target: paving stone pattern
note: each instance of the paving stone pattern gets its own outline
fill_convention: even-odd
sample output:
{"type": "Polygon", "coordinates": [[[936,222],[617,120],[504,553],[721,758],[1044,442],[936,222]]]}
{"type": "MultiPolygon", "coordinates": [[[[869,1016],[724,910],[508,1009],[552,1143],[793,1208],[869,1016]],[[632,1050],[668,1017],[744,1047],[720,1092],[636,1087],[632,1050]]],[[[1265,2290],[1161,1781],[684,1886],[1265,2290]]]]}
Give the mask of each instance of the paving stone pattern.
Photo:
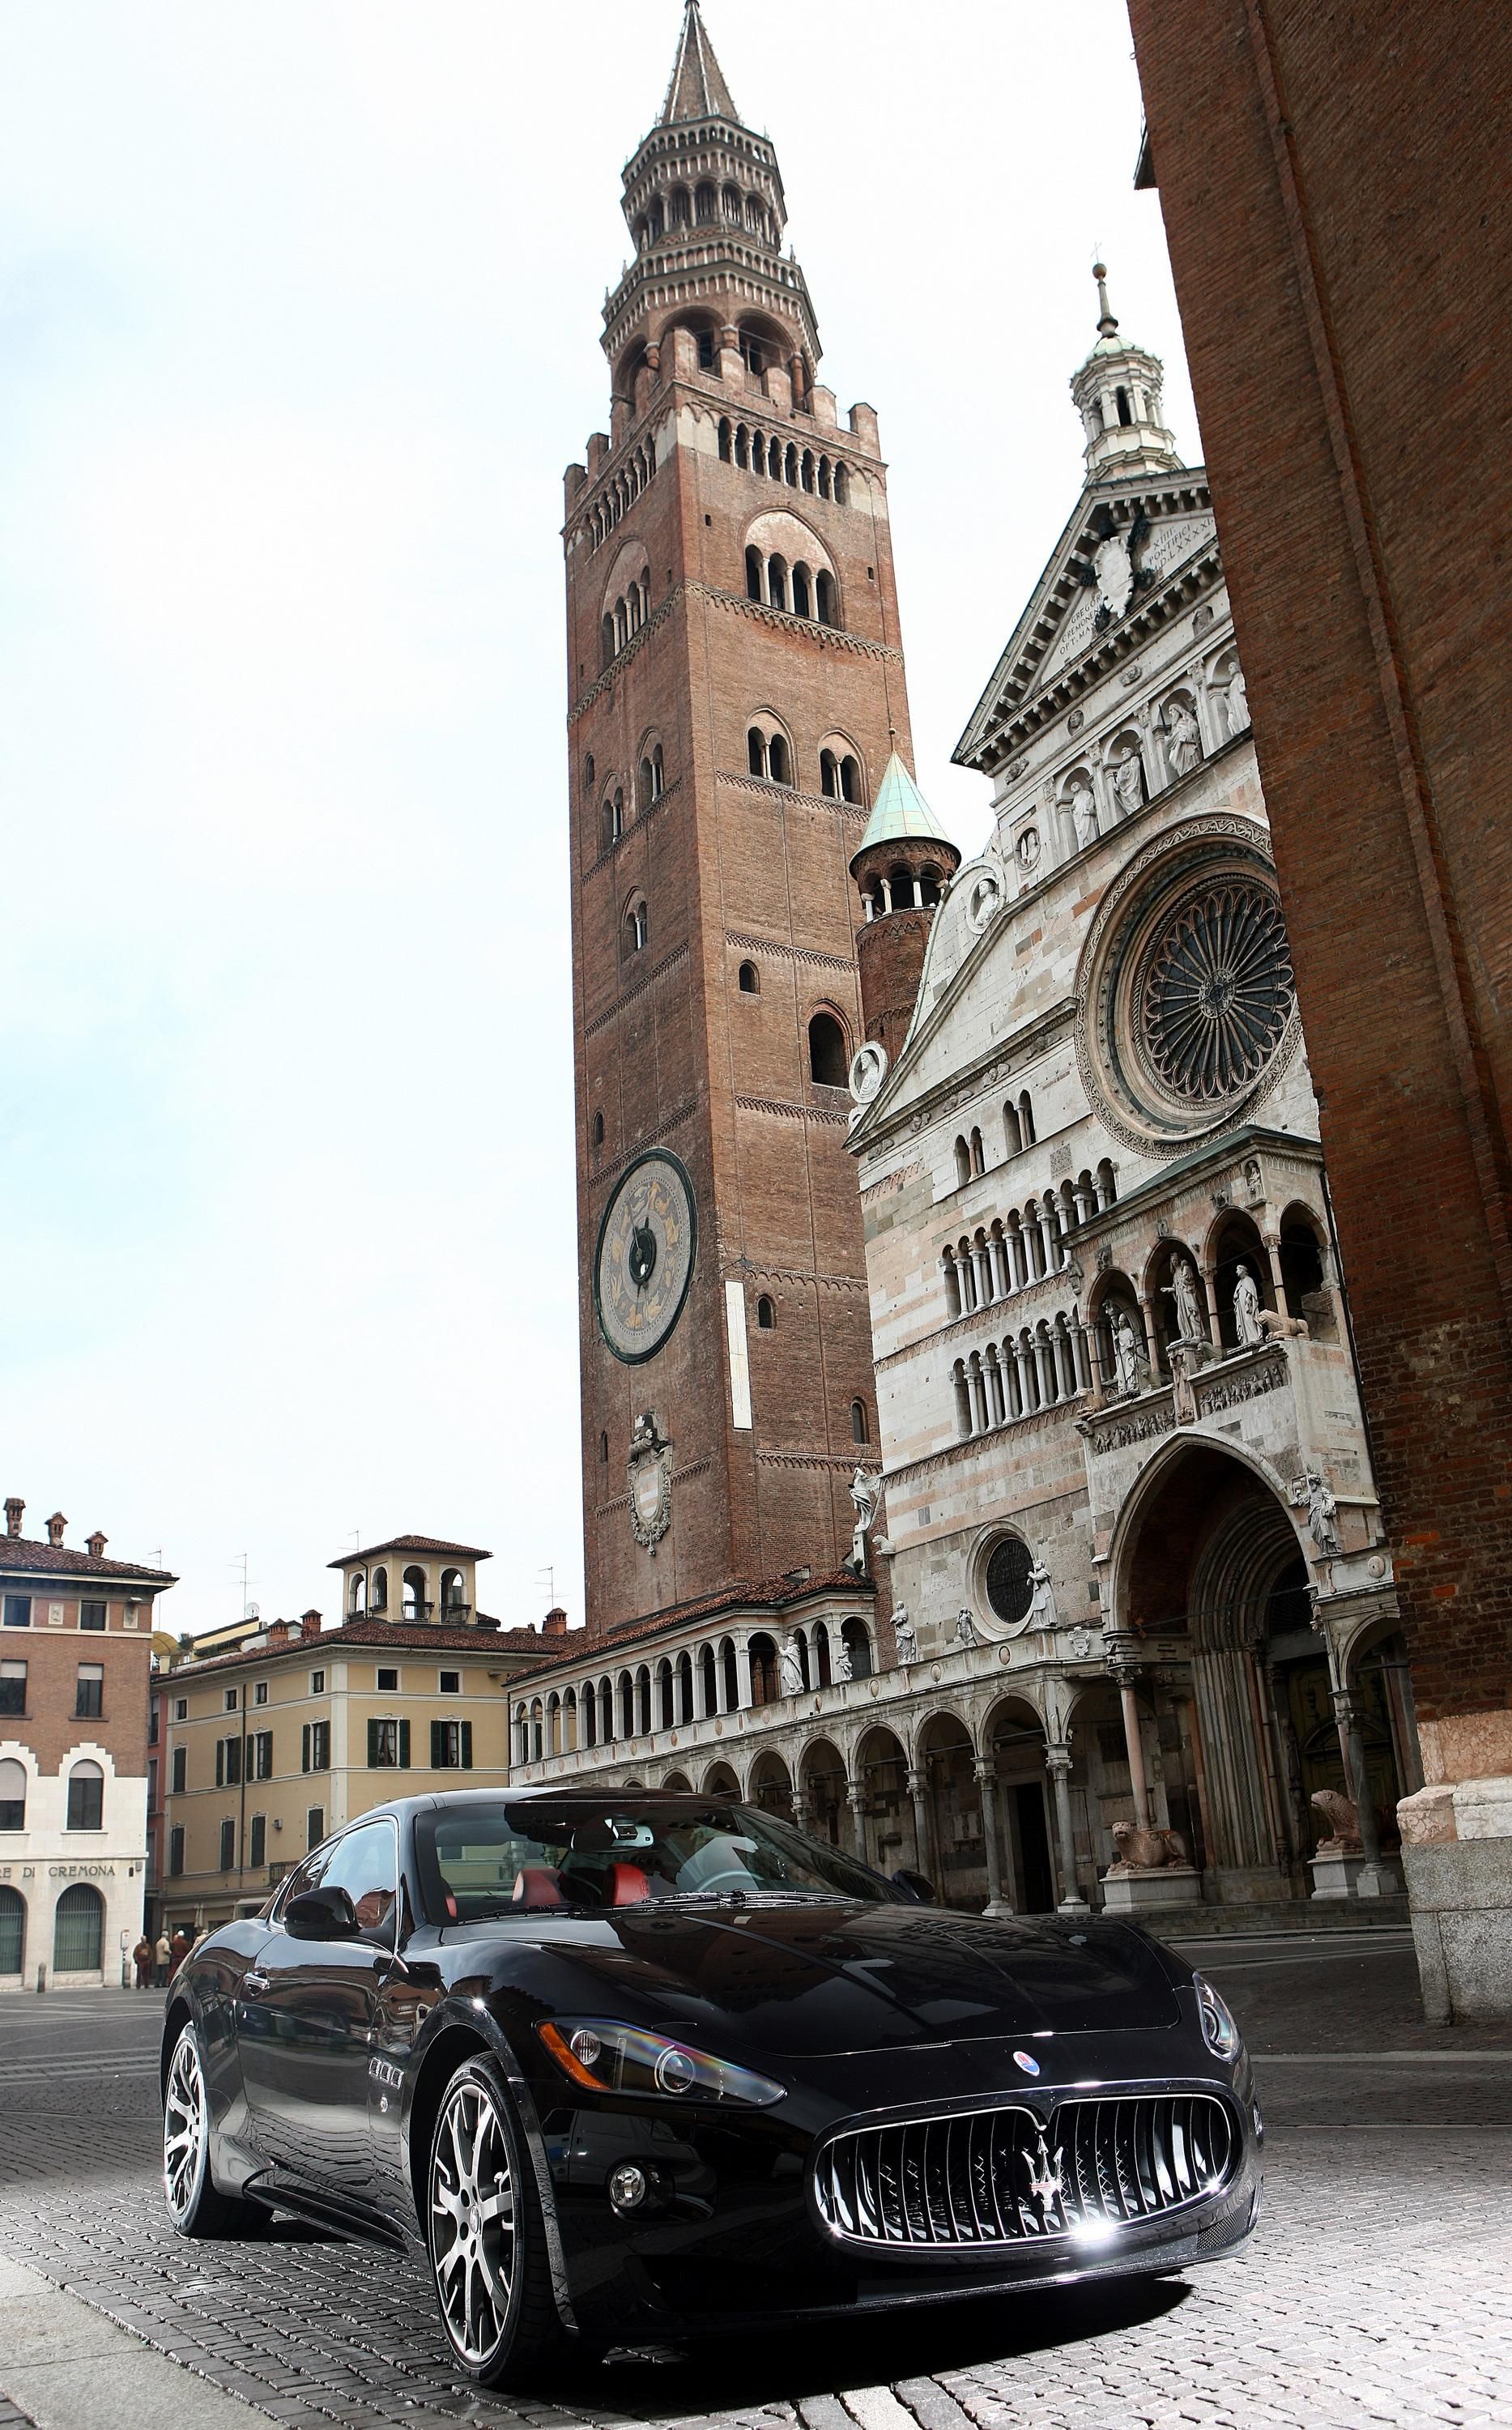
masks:
{"type": "MultiPolygon", "coordinates": [[[[1271,2122],[1265,2221],[1241,2257],[1173,2278],[944,2309],[906,2322],[741,2341],[665,2361],[623,2360],[585,2370],[550,2403],[478,2398],[451,2375],[418,2267],[280,2222],[258,2242],[189,2245],[168,2232],[156,2180],[158,2118],[149,2065],[159,2004],[109,1994],[96,2024],[0,2006],[0,2229],[6,2247],[193,2372],[292,2426],[348,2422],[622,2430],[642,2423],[800,2430],[1147,2430],[1191,2422],[1221,2430],[1418,2430],[1418,2425],[1512,2422],[1512,2036],[1476,2029],[1472,2046],[1499,2056],[1466,2063],[1467,2032],[1399,2039],[1412,2022],[1408,1954],[1247,1958],[1231,1947],[1219,1972],[1258,2051],[1315,2052],[1317,2064],[1256,2066],[1271,2122]],[[1398,2051],[1404,2057],[1363,2069],[1343,2049],[1398,2051]]],[[[0,2430],[25,2417],[6,2409],[0,2356],[0,2430]]]]}

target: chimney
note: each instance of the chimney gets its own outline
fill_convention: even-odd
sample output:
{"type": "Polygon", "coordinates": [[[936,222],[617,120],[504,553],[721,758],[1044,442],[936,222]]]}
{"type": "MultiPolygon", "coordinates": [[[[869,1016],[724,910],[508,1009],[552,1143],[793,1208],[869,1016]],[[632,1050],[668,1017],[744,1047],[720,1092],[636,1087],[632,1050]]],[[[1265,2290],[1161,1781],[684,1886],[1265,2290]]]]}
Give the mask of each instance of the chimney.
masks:
{"type": "Polygon", "coordinates": [[[20,1538],[22,1531],[22,1523],[25,1506],[24,1500],[16,1495],[5,1497],[4,1505],[7,1525],[7,1533],[11,1539],[20,1538]]]}
{"type": "Polygon", "coordinates": [[[49,1543],[57,1548],[63,1544],[65,1528],[67,1523],[65,1517],[61,1512],[55,1512],[47,1522],[48,1537],[49,1543]]]}
{"type": "Polygon", "coordinates": [[[96,1529],[86,1539],[88,1551],[91,1557],[96,1560],[103,1558],[105,1548],[108,1539],[104,1532],[96,1529]]]}
{"type": "Polygon", "coordinates": [[[269,1647],[281,1647],[290,1641],[290,1631],[288,1623],[280,1619],[270,1624],[266,1632],[266,1640],[269,1647]]]}
{"type": "Polygon", "coordinates": [[[301,1639],[306,1641],[319,1638],[322,1632],[322,1615],[317,1609],[307,1610],[301,1617],[300,1631],[301,1639]]]}
{"type": "Polygon", "coordinates": [[[566,1636],[568,1623],[565,1608],[555,1606],[544,1617],[543,1635],[549,1638],[561,1638],[566,1636]]]}

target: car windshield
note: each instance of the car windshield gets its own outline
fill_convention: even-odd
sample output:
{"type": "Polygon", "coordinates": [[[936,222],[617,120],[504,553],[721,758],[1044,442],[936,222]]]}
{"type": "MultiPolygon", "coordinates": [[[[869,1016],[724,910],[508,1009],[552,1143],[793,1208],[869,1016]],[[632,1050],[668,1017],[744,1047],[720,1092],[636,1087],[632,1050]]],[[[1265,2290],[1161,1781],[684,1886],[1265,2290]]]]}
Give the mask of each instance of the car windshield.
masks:
{"type": "Polygon", "coordinates": [[[417,1837],[429,1911],[439,1923],[554,1909],[597,1911],[659,1901],[687,1905],[799,1899],[892,1902],[906,1895],[858,1861],[758,1809],[694,1798],[615,1800],[612,1793],[601,1801],[536,1799],[441,1807],[417,1820],[417,1837]]]}

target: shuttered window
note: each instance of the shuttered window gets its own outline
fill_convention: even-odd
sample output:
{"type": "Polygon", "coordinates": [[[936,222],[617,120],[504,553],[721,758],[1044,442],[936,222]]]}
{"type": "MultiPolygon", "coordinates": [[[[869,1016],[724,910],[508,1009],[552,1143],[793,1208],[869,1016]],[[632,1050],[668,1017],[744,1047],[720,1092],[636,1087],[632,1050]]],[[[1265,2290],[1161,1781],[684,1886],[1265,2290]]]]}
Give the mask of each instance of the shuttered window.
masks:
{"type": "Polygon", "coordinates": [[[408,1768],[410,1763],[410,1723],[407,1718],[392,1719],[371,1719],[367,1724],[368,1768],[408,1768]]]}
{"type": "Polygon", "coordinates": [[[430,1761],[432,1770],[473,1768],[472,1725],[470,1721],[437,1721],[430,1723],[430,1761]]]}
{"type": "Polygon", "coordinates": [[[228,1872],[236,1866],[236,1822],[232,1817],[222,1820],[220,1827],[220,1871],[228,1872]]]}

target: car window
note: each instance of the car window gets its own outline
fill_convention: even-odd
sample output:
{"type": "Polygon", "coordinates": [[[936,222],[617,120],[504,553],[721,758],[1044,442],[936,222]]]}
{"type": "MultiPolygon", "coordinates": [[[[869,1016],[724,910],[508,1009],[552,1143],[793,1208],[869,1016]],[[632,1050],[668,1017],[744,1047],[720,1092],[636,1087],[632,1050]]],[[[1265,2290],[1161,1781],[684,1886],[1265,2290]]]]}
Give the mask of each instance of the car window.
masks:
{"type": "Polygon", "coordinates": [[[416,1823],[427,1908],[437,1922],[553,1908],[590,1911],[667,1900],[806,1898],[889,1901],[901,1895],[869,1867],[760,1809],[689,1798],[617,1800],[611,1795],[596,1801],[539,1799],[442,1807],[416,1823]]]}
{"type": "Polygon", "coordinates": [[[392,1822],[387,1820],[357,1827],[319,1851],[302,1867],[290,1894],[317,1887],[344,1889],[351,1900],[365,1939],[391,1945],[397,1881],[397,1836],[392,1822]]]}

